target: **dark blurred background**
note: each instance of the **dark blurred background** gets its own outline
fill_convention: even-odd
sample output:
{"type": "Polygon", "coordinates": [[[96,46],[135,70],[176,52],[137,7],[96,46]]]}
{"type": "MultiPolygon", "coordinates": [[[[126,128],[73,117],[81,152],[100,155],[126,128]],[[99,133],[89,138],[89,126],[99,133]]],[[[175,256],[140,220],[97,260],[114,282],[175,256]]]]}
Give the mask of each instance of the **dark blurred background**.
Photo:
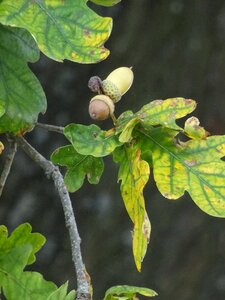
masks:
{"type": "MultiPolygon", "coordinates": [[[[109,58],[99,64],[91,65],[81,65],[67,61],[63,64],[52,61],[42,56],[39,62],[31,66],[42,84],[48,99],[48,109],[45,115],[40,117],[40,122],[64,126],[72,122],[86,124],[92,123],[87,111],[89,99],[92,95],[87,86],[88,79],[95,74],[103,78],[113,69],[120,66],[133,66],[135,80],[132,88],[117,105],[117,115],[127,109],[136,110],[151,100],[180,96],[194,99],[199,103],[194,115],[200,119],[203,126],[213,134],[225,134],[225,1],[221,0],[163,0],[124,0],[119,4],[108,9],[90,5],[100,15],[113,17],[114,23],[112,34],[106,45],[111,51],[109,58]]],[[[145,190],[146,205],[152,225],[151,239],[141,274],[136,271],[132,257],[131,240],[132,225],[127,215],[121,198],[117,181],[118,167],[109,156],[105,161],[105,171],[100,184],[96,186],[85,183],[81,190],[71,195],[82,241],[82,248],[86,267],[92,279],[95,299],[102,299],[106,289],[116,284],[129,284],[149,287],[155,289],[159,294],[158,300],[205,300],[225,300],[225,220],[206,215],[195,205],[187,194],[179,200],[174,201],[163,198],[156,189],[153,177],[145,190]]],[[[31,268],[43,273],[46,278],[60,284],[69,279],[71,288],[75,285],[75,281],[68,235],[65,226],[61,204],[52,182],[47,179],[40,168],[19,150],[0,202],[0,223],[7,225],[11,231],[22,222],[30,222],[34,230],[45,235],[47,242],[38,255],[37,262],[31,268]]],[[[27,135],[27,139],[42,153],[48,158],[53,150],[67,143],[65,139],[57,133],[49,133],[40,129],[36,129],[27,135]]],[[[98,124],[104,129],[110,128],[111,121],[98,124]]]]}

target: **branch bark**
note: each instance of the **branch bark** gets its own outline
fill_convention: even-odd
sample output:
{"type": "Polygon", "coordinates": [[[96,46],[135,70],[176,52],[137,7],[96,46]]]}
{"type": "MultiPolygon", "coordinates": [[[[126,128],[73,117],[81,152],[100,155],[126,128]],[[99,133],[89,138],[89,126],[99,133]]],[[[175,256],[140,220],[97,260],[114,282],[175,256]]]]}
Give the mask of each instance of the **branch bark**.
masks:
{"type": "Polygon", "coordinates": [[[80,245],[81,241],[78,230],[72,206],[69,194],[67,189],[64,183],[63,177],[58,167],[44,157],[35,149],[23,138],[19,137],[14,137],[17,143],[31,159],[37,163],[45,172],[46,176],[53,179],[55,186],[60,198],[64,212],[66,226],[69,232],[72,254],[72,259],[74,263],[76,274],[77,279],[77,283],[76,300],[90,300],[91,298],[89,275],[87,273],[83,262],[80,245]]]}
{"type": "Polygon", "coordinates": [[[11,168],[14,158],[15,154],[17,150],[17,146],[16,142],[12,140],[9,138],[7,138],[9,143],[9,151],[6,158],[2,173],[1,172],[0,181],[0,198],[3,190],[7,179],[10,172],[11,168]]]}
{"type": "Polygon", "coordinates": [[[64,132],[64,127],[52,125],[40,123],[36,123],[36,127],[37,127],[41,128],[45,130],[59,133],[63,134],[64,132]]]}

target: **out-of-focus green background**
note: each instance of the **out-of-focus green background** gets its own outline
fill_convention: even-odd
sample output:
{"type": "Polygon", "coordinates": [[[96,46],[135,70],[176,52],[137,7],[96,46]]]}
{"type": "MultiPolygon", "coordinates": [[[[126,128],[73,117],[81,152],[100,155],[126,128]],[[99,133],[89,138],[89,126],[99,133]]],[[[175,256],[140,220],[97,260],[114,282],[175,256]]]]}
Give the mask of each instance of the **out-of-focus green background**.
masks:
{"type": "MultiPolygon", "coordinates": [[[[86,86],[90,76],[98,75],[104,78],[110,71],[119,66],[133,66],[135,80],[132,88],[117,105],[117,115],[127,109],[137,110],[144,104],[152,100],[180,96],[194,99],[199,103],[194,115],[200,118],[202,125],[213,134],[225,134],[225,1],[221,0],[124,0],[119,4],[108,9],[90,5],[99,14],[113,17],[114,23],[112,35],[106,45],[111,51],[109,58],[97,65],[79,65],[71,62],[57,63],[42,56],[39,62],[31,66],[42,84],[48,99],[48,111],[38,121],[63,126],[71,122],[88,124],[92,122],[88,115],[88,102],[92,95],[86,86]]],[[[159,292],[158,300],[225,300],[225,220],[206,215],[195,205],[187,194],[181,199],[174,201],[163,198],[156,189],[153,177],[145,189],[146,205],[152,225],[151,239],[141,274],[136,271],[132,257],[131,242],[132,225],[127,215],[121,198],[117,181],[118,166],[112,163],[112,157],[105,158],[105,172],[99,186],[92,186],[86,183],[83,188],[71,196],[82,240],[82,248],[86,267],[92,279],[95,299],[102,299],[106,289],[115,284],[130,284],[150,287],[159,292]]],[[[11,230],[21,223],[27,221],[31,223],[35,231],[43,233],[48,240],[38,257],[38,261],[31,268],[43,272],[47,279],[62,283],[69,279],[72,287],[75,283],[74,273],[71,257],[70,246],[60,202],[51,181],[47,180],[41,169],[19,150],[0,203],[0,223],[8,226],[11,230]]],[[[57,133],[49,133],[36,128],[32,133],[27,134],[27,139],[42,153],[48,157],[58,146],[66,144],[66,140],[57,133]]],[[[103,123],[98,123],[103,129],[110,128],[112,122],[108,121],[103,123]]]]}

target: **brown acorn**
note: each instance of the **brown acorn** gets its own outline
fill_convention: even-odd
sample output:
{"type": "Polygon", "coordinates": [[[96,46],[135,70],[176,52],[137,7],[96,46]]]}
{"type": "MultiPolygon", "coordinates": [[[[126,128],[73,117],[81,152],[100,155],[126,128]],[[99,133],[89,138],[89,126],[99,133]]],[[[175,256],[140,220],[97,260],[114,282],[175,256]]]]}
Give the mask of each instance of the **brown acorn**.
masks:
{"type": "Polygon", "coordinates": [[[113,102],[108,96],[104,95],[97,95],[91,99],[89,106],[89,114],[92,119],[97,120],[105,120],[113,116],[114,111],[115,107],[113,102]]]}

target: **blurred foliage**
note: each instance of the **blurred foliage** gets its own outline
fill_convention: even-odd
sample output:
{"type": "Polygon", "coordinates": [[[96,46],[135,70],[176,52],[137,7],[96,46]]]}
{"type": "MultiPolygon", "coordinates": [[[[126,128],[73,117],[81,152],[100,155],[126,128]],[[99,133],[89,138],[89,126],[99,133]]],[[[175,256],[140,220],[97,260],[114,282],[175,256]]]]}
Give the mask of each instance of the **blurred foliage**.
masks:
{"type": "MultiPolygon", "coordinates": [[[[101,15],[113,16],[114,26],[111,37],[106,46],[110,49],[111,53],[107,60],[95,65],[80,65],[69,62],[62,64],[51,61],[42,56],[38,63],[30,65],[41,82],[48,101],[48,111],[39,121],[60,125],[72,123],[92,124],[88,112],[88,102],[92,95],[86,86],[90,76],[97,75],[103,78],[112,70],[119,66],[133,66],[135,77],[133,87],[117,105],[117,115],[128,109],[136,110],[151,100],[178,96],[195,99],[198,104],[196,115],[205,129],[213,134],[221,134],[225,132],[224,116],[225,112],[224,100],[225,96],[225,3],[220,0],[202,0],[196,1],[172,0],[166,1],[158,0],[124,1],[114,7],[106,8],[88,4],[101,15]]],[[[225,296],[225,235],[225,220],[213,218],[201,212],[194,204],[187,195],[175,202],[160,197],[153,184],[144,190],[148,214],[154,227],[151,238],[151,246],[140,274],[136,271],[132,257],[130,232],[132,225],[127,218],[116,181],[117,170],[108,157],[106,167],[99,186],[87,185],[72,196],[74,208],[82,238],[82,246],[86,266],[92,278],[96,298],[103,298],[104,291],[109,287],[116,284],[133,284],[141,286],[149,286],[158,291],[158,300],[174,300],[174,295],[181,300],[209,300],[214,299],[223,300],[225,296]]],[[[19,152],[3,195],[0,201],[0,223],[12,228],[25,221],[29,221],[35,230],[45,235],[47,242],[40,253],[34,268],[45,274],[45,278],[53,280],[58,283],[66,281],[70,277],[71,283],[75,282],[68,237],[65,227],[61,206],[52,184],[48,182],[40,169],[31,163],[29,159],[19,152]]],[[[53,150],[67,143],[63,136],[37,129],[26,136],[31,143],[38,144],[38,149],[48,157],[53,150]]],[[[109,121],[97,124],[104,129],[109,129],[111,125],[109,121]]]]}

